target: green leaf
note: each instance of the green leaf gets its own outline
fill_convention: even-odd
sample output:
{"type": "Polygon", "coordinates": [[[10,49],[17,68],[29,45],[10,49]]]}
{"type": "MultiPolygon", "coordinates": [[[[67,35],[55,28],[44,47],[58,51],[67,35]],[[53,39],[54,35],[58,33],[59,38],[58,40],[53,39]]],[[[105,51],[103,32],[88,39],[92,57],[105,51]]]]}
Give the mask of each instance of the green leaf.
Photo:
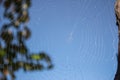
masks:
{"type": "Polygon", "coordinates": [[[27,51],[26,46],[23,45],[19,47],[19,53],[23,54],[27,54],[27,51]]]}
{"type": "Polygon", "coordinates": [[[6,52],[4,49],[0,49],[0,57],[1,57],[5,56],[6,52]]]}
{"type": "Polygon", "coordinates": [[[27,71],[25,70],[29,71],[27,70],[33,70],[33,65],[29,63],[25,63],[24,66],[24,70],[27,71]]]}
{"type": "Polygon", "coordinates": [[[27,52],[26,49],[20,49],[20,53],[25,54],[27,52]]]}
{"type": "Polygon", "coordinates": [[[33,54],[29,57],[31,57],[31,59],[35,60],[39,60],[43,58],[38,54],[33,54]]]}

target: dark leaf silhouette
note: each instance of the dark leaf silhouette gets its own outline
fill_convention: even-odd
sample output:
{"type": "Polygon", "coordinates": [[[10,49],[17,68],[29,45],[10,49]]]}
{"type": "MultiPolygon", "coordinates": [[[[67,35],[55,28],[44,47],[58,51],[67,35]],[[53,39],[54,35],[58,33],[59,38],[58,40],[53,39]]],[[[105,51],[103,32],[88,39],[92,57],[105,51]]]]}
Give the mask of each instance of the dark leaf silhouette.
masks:
{"type": "Polygon", "coordinates": [[[4,31],[1,33],[1,37],[6,43],[10,43],[13,39],[13,35],[11,31],[4,31]]]}
{"type": "Polygon", "coordinates": [[[12,1],[10,0],[6,0],[4,3],[4,6],[7,10],[10,6],[12,1]]]}

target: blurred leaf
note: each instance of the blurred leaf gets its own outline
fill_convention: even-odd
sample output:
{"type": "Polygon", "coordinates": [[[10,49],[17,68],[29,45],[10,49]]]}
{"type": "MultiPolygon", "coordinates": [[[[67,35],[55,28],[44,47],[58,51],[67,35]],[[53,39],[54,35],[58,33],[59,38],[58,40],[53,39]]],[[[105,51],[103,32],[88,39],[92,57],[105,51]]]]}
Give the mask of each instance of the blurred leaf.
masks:
{"type": "Polygon", "coordinates": [[[24,65],[24,69],[25,71],[29,71],[33,70],[33,64],[31,63],[25,63],[24,65]]]}
{"type": "Polygon", "coordinates": [[[0,57],[2,57],[6,55],[6,51],[4,49],[0,49],[0,57]]]}
{"type": "Polygon", "coordinates": [[[22,37],[22,33],[23,32],[19,31],[17,32],[17,36],[19,43],[21,43],[23,39],[22,37]]]}
{"type": "Polygon", "coordinates": [[[19,61],[17,62],[20,67],[23,67],[24,66],[24,62],[23,61],[19,61]]]}
{"type": "Polygon", "coordinates": [[[17,52],[19,50],[18,45],[14,44],[10,44],[12,45],[9,45],[7,49],[9,49],[15,52],[17,52]]]}
{"type": "Polygon", "coordinates": [[[20,69],[20,67],[17,62],[16,63],[12,63],[12,67],[13,71],[18,71],[16,70],[20,69]]]}
{"type": "Polygon", "coordinates": [[[29,57],[34,60],[38,60],[43,59],[41,58],[43,57],[38,54],[33,54],[29,57]]]}
{"type": "Polygon", "coordinates": [[[11,44],[9,47],[10,49],[16,52],[20,52],[18,53],[23,54],[27,53],[28,50],[27,50],[26,46],[22,45],[11,44]]]}
{"type": "Polygon", "coordinates": [[[7,57],[9,60],[10,61],[11,61],[18,56],[15,55],[18,55],[14,52],[9,51],[7,57]]]}
{"type": "Polygon", "coordinates": [[[48,69],[52,69],[53,67],[53,65],[51,63],[48,67],[48,69]]]}
{"type": "Polygon", "coordinates": [[[49,63],[51,62],[51,59],[50,58],[46,53],[42,52],[38,54],[43,58],[49,63]]]}
{"type": "Polygon", "coordinates": [[[27,50],[25,46],[20,46],[19,49],[19,53],[25,54],[26,52],[27,54],[27,50]]]}
{"type": "Polygon", "coordinates": [[[20,6],[21,5],[23,0],[14,0],[12,1],[16,4],[14,5],[20,6]]]}
{"type": "Polygon", "coordinates": [[[15,20],[13,24],[15,28],[18,28],[20,25],[20,23],[17,19],[16,22],[15,20]]]}
{"type": "Polygon", "coordinates": [[[34,66],[34,70],[42,70],[44,68],[43,65],[39,64],[35,64],[34,66]]]}
{"type": "Polygon", "coordinates": [[[8,29],[9,25],[5,24],[2,26],[2,30],[8,29]]]}
{"type": "Polygon", "coordinates": [[[9,31],[5,31],[1,33],[1,36],[2,38],[5,42],[10,43],[13,39],[13,34],[9,31]]]}
{"type": "Polygon", "coordinates": [[[21,16],[20,15],[19,21],[25,23],[29,21],[29,16],[27,15],[23,16],[25,15],[21,16]]]}
{"type": "Polygon", "coordinates": [[[5,8],[9,8],[11,4],[11,0],[5,0],[4,5],[5,8]]]}
{"type": "Polygon", "coordinates": [[[9,13],[5,13],[4,16],[5,17],[11,20],[15,19],[14,18],[13,14],[11,12],[9,13]]]}
{"type": "Polygon", "coordinates": [[[26,27],[24,27],[24,29],[22,33],[22,36],[26,39],[28,39],[31,35],[31,34],[30,30],[26,27]]]}
{"type": "Polygon", "coordinates": [[[31,5],[31,0],[26,0],[26,4],[28,5],[29,8],[31,5]]]}
{"type": "Polygon", "coordinates": [[[15,7],[15,12],[20,14],[22,12],[21,7],[15,7]]]}

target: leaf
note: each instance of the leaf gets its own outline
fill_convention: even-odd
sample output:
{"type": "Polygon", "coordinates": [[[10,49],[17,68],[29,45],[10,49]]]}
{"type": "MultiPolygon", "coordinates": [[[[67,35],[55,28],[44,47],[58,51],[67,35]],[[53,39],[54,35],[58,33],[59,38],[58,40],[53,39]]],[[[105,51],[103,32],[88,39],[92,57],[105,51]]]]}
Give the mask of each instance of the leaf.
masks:
{"type": "Polygon", "coordinates": [[[20,67],[17,62],[15,63],[12,62],[11,66],[12,66],[13,71],[18,71],[16,70],[20,69],[20,67]]]}
{"type": "Polygon", "coordinates": [[[51,69],[53,68],[53,65],[51,64],[46,68],[51,69]]]}
{"type": "Polygon", "coordinates": [[[23,67],[24,66],[24,62],[20,61],[17,62],[20,67],[23,67]]]}
{"type": "Polygon", "coordinates": [[[19,21],[25,23],[29,21],[29,16],[27,15],[23,15],[22,17],[21,15],[19,21]]]}
{"type": "Polygon", "coordinates": [[[17,28],[20,26],[20,22],[17,20],[13,22],[14,27],[17,28]]]}
{"type": "Polygon", "coordinates": [[[2,26],[2,30],[4,30],[8,28],[10,26],[6,24],[5,24],[2,26]]]}
{"type": "Polygon", "coordinates": [[[14,44],[10,44],[12,45],[9,45],[7,49],[9,48],[9,50],[11,50],[15,52],[17,52],[19,49],[18,45],[14,44]]]}
{"type": "Polygon", "coordinates": [[[5,56],[6,52],[4,49],[0,49],[0,57],[1,57],[5,56]]]}
{"type": "Polygon", "coordinates": [[[22,36],[26,39],[28,39],[31,35],[31,33],[29,29],[25,26],[23,31],[22,32],[22,36]]]}
{"type": "Polygon", "coordinates": [[[38,54],[33,54],[29,57],[34,60],[39,60],[43,58],[38,54]]]}
{"type": "Polygon", "coordinates": [[[24,68],[25,71],[28,71],[33,70],[33,64],[31,63],[25,63],[23,68],[24,68]]]}
{"type": "Polygon", "coordinates": [[[19,47],[19,53],[20,53],[24,54],[28,52],[27,51],[26,47],[22,45],[22,46],[19,47]]]}
{"type": "Polygon", "coordinates": [[[11,4],[11,0],[6,0],[4,3],[4,7],[7,8],[9,8],[11,4]]]}
{"type": "Polygon", "coordinates": [[[29,8],[31,5],[31,0],[26,0],[26,4],[28,5],[29,8]]]}
{"type": "Polygon", "coordinates": [[[38,54],[43,58],[49,63],[51,62],[51,59],[50,58],[46,53],[42,52],[38,54]]]}
{"type": "Polygon", "coordinates": [[[1,33],[1,37],[6,43],[10,43],[13,39],[13,35],[11,31],[4,31],[1,33]]]}
{"type": "Polygon", "coordinates": [[[15,7],[15,12],[17,13],[21,13],[22,11],[21,7],[19,6],[17,7],[15,7]]]}
{"type": "Polygon", "coordinates": [[[34,70],[42,70],[44,68],[43,65],[39,64],[35,64],[34,66],[34,70]]]}
{"type": "Polygon", "coordinates": [[[28,50],[27,51],[26,45],[25,47],[23,43],[22,45],[10,44],[12,45],[8,46],[10,49],[11,50],[14,52],[19,52],[21,54],[27,54],[28,50]]]}

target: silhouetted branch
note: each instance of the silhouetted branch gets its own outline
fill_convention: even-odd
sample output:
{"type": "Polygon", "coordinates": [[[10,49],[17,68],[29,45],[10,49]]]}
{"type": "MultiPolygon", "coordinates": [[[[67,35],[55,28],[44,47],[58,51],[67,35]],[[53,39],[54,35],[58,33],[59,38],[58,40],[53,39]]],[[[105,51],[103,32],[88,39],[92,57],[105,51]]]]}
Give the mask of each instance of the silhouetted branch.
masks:
{"type": "Polygon", "coordinates": [[[28,48],[25,43],[26,40],[30,38],[31,34],[31,33],[30,29],[26,25],[30,19],[29,14],[29,8],[31,5],[31,0],[0,0],[0,4],[2,3],[4,7],[3,17],[9,20],[9,23],[6,23],[1,27],[0,32],[0,43],[4,43],[2,44],[0,44],[0,72],[4,75],[2,80],[7,80],[5,76],[8,74],[10,74],[13,80],[15,79],[15,75],[14,72],[19,70],[21,68],[25,71],[31,71],[47,69],[51,69],[53,67],[52,62],[50,58],[45,52],[35,53],[30,53],[28,48]],[[21,56],[27,59],[24,60],[20,59],[19,60],[18,56],[21,56]],[[43,61],[47,64],[47,67],[40,62],[43,61]],[[14,32],[10,29],[13,28],[17,31],[14,32]],[[37,63],[34,62],[36,61],[37,63]]]}

